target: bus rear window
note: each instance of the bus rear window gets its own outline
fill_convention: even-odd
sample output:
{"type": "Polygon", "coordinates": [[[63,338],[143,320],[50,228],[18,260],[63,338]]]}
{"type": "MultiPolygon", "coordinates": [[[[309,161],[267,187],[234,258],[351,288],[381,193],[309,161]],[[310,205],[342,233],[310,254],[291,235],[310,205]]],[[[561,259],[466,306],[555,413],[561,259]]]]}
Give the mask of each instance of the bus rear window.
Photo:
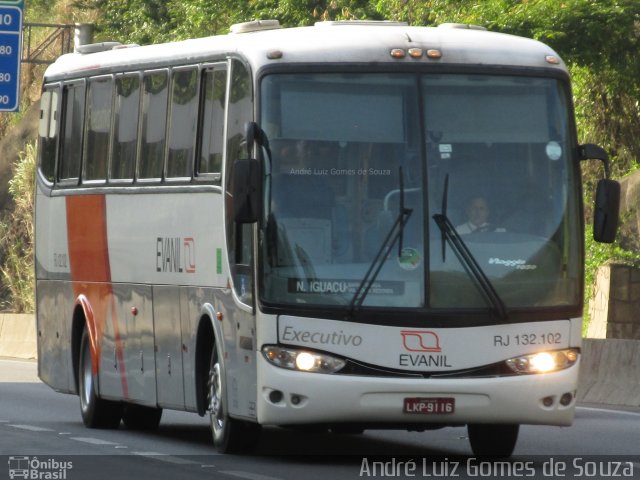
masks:
{"type": "Polygon", "coordinates": [[[50,182],[55,181],[55,167],[58,133],[58,122],[59,114],[58,110],[59,92],[60,88],[54,88],[43,91],[40,106],[41,110],[40,117],[39,131],[40,143],[40,169],[44,177],[50,182]]]}
{"type": "Polygon", "coordinates": [[[176,70],[172,72],[171,105],[168,144],[167,177],[191,177],[193,169],[194,150],[196,131],[196,125],[198,113],[198,80],[197,69],[191,68],[187,70],[176,70]]]}
{"type": "Polygon", "coordinates": [[[86,157],[84,171],[84,180],[105,180],[107,171],[110,133],[111,125],[112,99],[113,82],[111,78],[90,80],[87,110],[87,118],[86,157]]]}
{"type": "Polygon", "coordinates": [[[114,135],[112,156],[111,179],[133,179],[137,154],[140,89],[140,80],[137,74],[128,76],[123,76],[116,78],[116,90],[113,135],[114,135]]]}
{"type": "Polygon", "coordinates": [[[166,71],[146,73],[144,77],[143,110],[142,141],[141,155],[139,161],[138,175],[142,179],[161,179],[163,174],[167,113],[168,87],[168,76],[166,71]]]}
{"type": "Polygon", "coordinates": [[[85,83],[80,83],[67,85],[64,87],[63,114],[63,135],[62,150],[60,158],[60,165],[59,176],[60,180],[70,180],[79,178],[82,155],[82,147],[85,99],[85,83]]]}

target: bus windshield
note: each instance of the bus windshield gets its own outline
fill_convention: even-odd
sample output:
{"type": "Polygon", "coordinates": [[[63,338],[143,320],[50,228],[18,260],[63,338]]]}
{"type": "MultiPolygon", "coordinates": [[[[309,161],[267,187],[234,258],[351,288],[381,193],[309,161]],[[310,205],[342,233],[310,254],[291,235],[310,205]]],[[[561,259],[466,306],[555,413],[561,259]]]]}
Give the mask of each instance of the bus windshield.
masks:
{"type": "Polygon", "coordinates": [[[567,94],[561,82],[554,78],[473,74],[382,74],[290,73],[264,76],[261,87],[261,125],[270,140],[271,157],[266,159],[263,217],[260,232],[260,295],[264,304],[347,308],[403,208],[410,211],[400,235],[384,259],[361,307],[392,307],[404,309],[492,309],[497,301],[505,310],[579,305],[581,287],[579,193],[567,94]],[[466,248],[468,256],[456,249],[452,238],[466,248]],[[497,299],[488,298],[487,291],[493,291],[497,299]]]}

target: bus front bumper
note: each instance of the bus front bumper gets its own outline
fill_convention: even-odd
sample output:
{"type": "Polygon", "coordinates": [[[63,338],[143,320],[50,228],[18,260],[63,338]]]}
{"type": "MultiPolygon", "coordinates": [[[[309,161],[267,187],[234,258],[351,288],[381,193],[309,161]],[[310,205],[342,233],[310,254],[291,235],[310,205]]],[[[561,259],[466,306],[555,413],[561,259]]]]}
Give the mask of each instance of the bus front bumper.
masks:
{"type": "Polygon", "coordinates": [[[470,423],[505,423],[567,426],[573,424],[579,362],[572,367],[552,373],[483,378],[429,379],[374,377],[300,372],[276,367],[268,363],[262,355],[258,355],[257,419],[260,424],[271,425],[329,424],[352,423],[380,425],[388,424],[414,426],[418,424],[462,425],[470,423]],[[408,413],[404,411],[405,399],[453,399],[453,413],[408,413]]]}

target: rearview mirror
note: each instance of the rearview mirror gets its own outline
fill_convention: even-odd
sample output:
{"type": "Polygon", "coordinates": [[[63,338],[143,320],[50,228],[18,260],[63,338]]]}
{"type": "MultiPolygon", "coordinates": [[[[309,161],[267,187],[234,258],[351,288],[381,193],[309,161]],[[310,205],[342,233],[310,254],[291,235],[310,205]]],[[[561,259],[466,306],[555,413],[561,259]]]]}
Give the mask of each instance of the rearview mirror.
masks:
{"type": "Polygon", "coordinates": [[[255,159],[243,159],[236,161],[233,165],[233,178],[232,182],[233,208],[234,219],[236,223],[253,223],[257,221],[259,209],[260,187],[260,163],[255,159]]]}
{"type": "Polygon", "coordinates": [[[605,179],[600,179],[597,185],[594,216],[593,231],[593,236],[595,241],[603,243],[614,243],[618,225],[620,198],[620,185],[617,181],[605,179]]]}

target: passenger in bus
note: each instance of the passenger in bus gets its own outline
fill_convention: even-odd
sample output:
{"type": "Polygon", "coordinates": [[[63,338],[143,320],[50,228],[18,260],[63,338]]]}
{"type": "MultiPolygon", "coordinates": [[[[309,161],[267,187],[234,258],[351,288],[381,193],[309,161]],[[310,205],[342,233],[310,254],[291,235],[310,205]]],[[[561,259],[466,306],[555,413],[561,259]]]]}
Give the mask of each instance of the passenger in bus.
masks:
{"type": "Polygon", "coordinates": [[[465,210],[467,221],[464,223],[456,227],[456,231],[460,234],[466,234],[488,232],[505,232],[504,228],[495,226],[490,223],[490,208],[488,200],[482,195],[474,195],[469,201],[465,210]]]}

